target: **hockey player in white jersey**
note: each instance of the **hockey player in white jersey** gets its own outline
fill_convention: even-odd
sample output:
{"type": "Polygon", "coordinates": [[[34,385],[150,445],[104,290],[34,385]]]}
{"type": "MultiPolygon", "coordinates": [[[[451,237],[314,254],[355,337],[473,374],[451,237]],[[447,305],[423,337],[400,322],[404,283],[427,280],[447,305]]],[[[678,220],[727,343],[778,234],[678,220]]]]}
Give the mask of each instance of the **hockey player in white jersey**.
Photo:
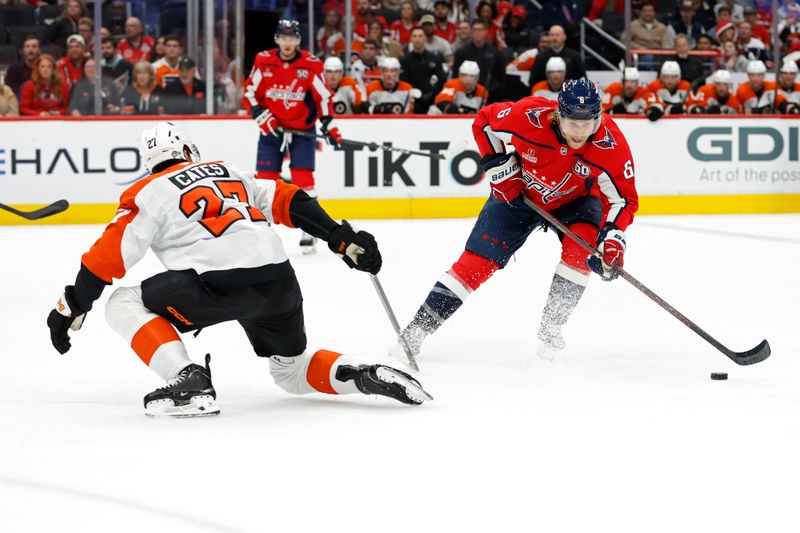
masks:
{"type": "Polygon", "coordinates": [[[237,319],[258,356],[269,358],[270,372],[278,386],[293,394],[316,392],[332,394],[360,393],[384,395],[414,405],[431,398],[410,375],[383,365],[359,365],[337,352],[307,349],[300,287],[273,224],[297,227],[324,241],[349,267],[375,274],[381,269],[381,254],[371,233],[354,231],[346,221],[337,224],[305,191],[281,181],[257,180],[223,161],[201,162],[198,150],[183,131],[168,121],[142,133],[140,148],[142,161],[151,174],[124,191],[115,217],[92,248],[83,255],[75,283],[66,287],[47,319],[53,345],[62,355],[70,349],[69,329],[78,330],[105,287],[120,278],[151,249],[168,270],[143,281],[140,286],[116,288],[106,306],[106,321],[167,384],[144,397],[145,413],[154,416],[199,416],[219,413],[209,368],[192,363],[178,334],[237,319]]]}

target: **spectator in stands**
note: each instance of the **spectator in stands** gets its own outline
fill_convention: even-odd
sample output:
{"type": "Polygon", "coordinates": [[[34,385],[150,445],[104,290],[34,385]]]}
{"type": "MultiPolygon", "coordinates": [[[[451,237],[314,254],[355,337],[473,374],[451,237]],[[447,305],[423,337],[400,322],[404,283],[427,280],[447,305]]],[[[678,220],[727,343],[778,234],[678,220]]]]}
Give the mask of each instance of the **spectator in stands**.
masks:
{"type": "Polygon", "coordinates": [[[715,44],[712,38],[708,35],[702,35],[698,37],[696,45],[694,50],[701,51],[711,51],[715,50],[715,44]]]}
{"type": "Polygon", "coordinates": [[[435,28],[434,33],[445,40],[452,45],[456,39],[456,25],[449,20],[451,9],[451,3],[447,0],[435,0],[434,7],[435,28]]]}
{"type": "Polygon", "coordinates": [[[455,55],[453,66],[453,71],[458,73],[462,63],[467,60],[474,61],[479,65],[480,73],[479,83],[487,88],[492,98],[500,99],[502,95],[500,89],[505,78],[504,62],[498,49],[487,41],[487,22],[476,18],[471,24],[472,39],[470,43],[460,48],[455,55]]]}
{"type": "Polygon", "coordinates": [[[343,76],[344,72],[344,66],[341,60],[337,57],[330,57],[325,60],[323,74],[326,82],[334,94],[333,101],[334,115],[351,115],[361,113],[367,111],[364,107],[365,101],[363,90],[354,78],[347,76],[343,76]]]}
{"type": "Polygon", "coordinates": [[[125,23],[125,33],[126,37],[119,42],[119,50],[125,60],[132,64],[148,59],[154,46],[154,41],[152,37],[142,35],[144,32],[141,21],[135,17],[129,17],[125,23]]]}
{"type": "Polygon", "coordinates": [[[179,61],[178,76],[169,80],[163,91],[162,101],[166,109],[167,113],[179,115],[205,114],[206,100],[205,82],[199,79],[195,61],[188,58],[183,58],[179,61]]]}
{"type": "Polygon", "coordinates": [[[23,85],[19,102],[20,113],[24,115],[43,116],[62,115],[66,114],[69,101],[69,89],[56,68],[56,60],[51,54],[40,54],[35,61],[30,80],[23,85]]]}
{"type": "Polygon", "coordinates": [[[159,87],[165,88],[168,78],[177,78],[179,73],[179,63],[182,56],[182,46],[179,38],[174,35],[170,35],[165,38],[165,54],[163,58],[152,64],[155,71],[156,83],[159,87]]]}
{"type": "MultiPolygon", "coordinates": [[[[70,92],[70,98],[69,111],[72,116],[88,116],[95,115],[94,104],[95,99],[94,94],[96,68],[96,64],[94,59],[90,57],[86,59],[83,65],[83,77],[75,83],[70,92]]],[[[118,114],[120,110],[119,105],[119,95],[112,81],[107,78],[101,78],[102,114],[109,115],[118,114]]]]}
{"type": "Polygon", "coordinates": [[[83,76],[83,65],[87,56],[87,52],[85,42],[80,35],[76,34],[71,36],[67,39],[67,55],[58,60],[57,67],[60,72],[62,78],[71,89],[83,76]]]}
{"type": "Polygon", "coordinates": [[[56,18],[50,27],[48,34],[48,40],[57,44],[62,50],[66,50],[66,40],[70,35],[78,34],[79,28],[78,26],[80,19],[89,15],[82,1],[78,0],[67,0],[64,5],[64,10],[60,16],[56,18]]]}
{"type": "Polygon", "coordinates": [[[529,49],[533,46],[533,35],[525,25],[527,14],[526,9],[522,6],[515,6],[507,17],[503,28],[506,45],[515,56],[529,49]]]}
{"type": "Polygon", "coordinates": [[[404,48],[409,44],[411,31],[416,25],[414,20],[415,8],[414,2],[410,0],[404,0],[400,6],[400,18],[391,24],[390,29],[392,37],[401,44],[404,48]]]}
{"type": "Polygon", "coordinates": [[[373,15],[370,0],[357,0],[356,7],[356,15],[353,27],[353,33],[363,39],[367,37],[368,29],[368,24],[371,20],[376,19],[380,21],[384,28],[388,27],[388,23],[384,17],[379,15],[373,15]]]}
{"type": "Polygon", "coordinates": [[[704,30],[708,31],[712,29],[716,23],[716,17],[711,4],[705,0],[692,0],[693,6],[695,10],[695,15],[694,20],[699,23],[700,23],[704,30]]]}
{"type": "Polygon", "coordinates": [[[579,40],[580,24],[585,15],[585,12],[581,4],[573,0],[550,0],[542,6],[540,18],[544,28],[551,28],[558,25],[566,35],[570,48],[579,49],[579,40]]]}
{"type": "Polygon", "coordinates": [[[488,91],[478,82],[480,71],[478,64],[473,61],[464,61],[460,67],[458,77],[447,81],[442,90],[435,98],[434,105],[429,108],[428,115],[453,114],[474,114],[484,106],[488,99],[488,91]]]}
{"type": "Polygon", "coordinates": [[[109,6],[104,11],[102,19],[103,26],[109,28],[111,37],[119,38],[125,34],[126,9],[124,0],[112,0],[109,6]]]}
{"type": "Polygon", "coordinates": [[[783,62],[779,73],[778,92],[782,94],[786,99],[788,103],[787,109],[787,113],[794,114],[800,113],[800,84],[796,81],[798,73],[798,64],[792,60],[783,62]]]}
{"type": "Polygon", "coordinates": [[[737,37],[736,27],[732,21],[723,21],[716,24],[714,37],[718,43],[720,50],[722,50],[722,46],[727,42],[734,42],[734,45],[737,37]]]}
{"type": "Polygon", "coordinates": [[[381,78],[367,84],[366,89],[367,98],[370,114],[390,114],[399,115],[412,113],[415,95],[419,96],[419,90],[412,87],[409,83],[399,80],[400,62],[395,58],[384,58],[381,67],[381,78]]]}
{"type": "Polygon", "coordinates": [[[623,114],[646,115],[652,122],[657,120],[663,115],[663,107],[655,95],[646,88],[640,85],[640,72],[634,67],[627,67],[623,69],[622,81],[610,83],[603,92],[602,110],[607,113],[617,115],[623,114]]]}
{"type": "Polygon", "coordinates": [[[732,83],[732,78],[730,72],[726,70],[718,70],[714,74],[710,83],[703,85],[696,91],[688,95],[687,100],[687,112],[691,114],[736,114],[741,113],[741,106],[736,96],[731,93],[732,83]]]}
{"type": "Polygon", "coordinates": [[[706,32],[701,24],[695,20],[696,11],[692,0],[683,0],[680,4],[678,18],[673,20],[668,27],[669,38],[674,41],[676,35],[683,34],[689,38],[690,46],[695,46],[698,38],[706,32]]]}
{"type": "Polygon", "coordinates": [[[719,17],[719,11],[727,7],[731,16],[732,21],[739,22],[744,20],[744,10],[743,6],[739,4],[736,0],[722,0],[714,6],[714,10],[715,14],[719,17]]]}
{"type": "Polygon", "coordinates": [[[411,41],[409,50],[401,60],[401,74],[400,79],[409,83],[415,88],[420,90],[421,94],[414,102],[414,114],[425,114],[444,85],[446,78],[441,56],[426,50],[426,36],[422,28],[415,28],[411,33],[411,41]]]}
{"type": "Polygon", "coordinates": [[[134,65],[132,83],[125,88],[120,96],[120,106],[122,115],[148,115],[163,114],[165,110],[162,101],[162,90],[155,84],[155,71],[149,62],[143,61],[134,65]]]}
{"type": "Polygon", "coordinates": [[[461,21],[456,24],[456,40],[451,46],[454,53],[459,49],[470,42],[471,38],[470,33],[471,35],[470,25],[468,21],[461,21]]]}
{"type": "Polygon", "coordinates": [[[0,83],[0,117],[10,117],[19,115],[19,107],[17,98],[12,89],[7,85],[0,83]]]}
{"type": "Polygon", "coordinates": [[[768,114],[778,112],[783,112],[788,104],[785,96],[775,90],[775,82],[766,82],[765,78],[767,69],[764,63],[760,61],[753,61],[748,64],[746,71],[748,79],[747,83],[740,84],[737,89],[736,96],[740,103],[745,114],[768,114]]]}
{"type": "Polygon", "coordinates": [[[149,61],[151,64],[163,58],[165,54],[165,42],[166,36],[159,36],[155,41],[155,43],[149,55],[149,58],[143,59],[145,61],[149,61]]]}
{"type": "Polygon", "coordinates": [[[749,62],[746,58],[740,55],[738,50],[733,41],[728,41],[722,44],[722,55],[715,61],[715,68],[727,70],[731,72],[746,72],[749,62]]]}
{"type": "Polygon", "coordinates": [[[675,48],[675,60],[679,65],[682,79],[688,81],[694,88],[703,83],[705,78],[703,64],[697,57],[689,56],[690,46],[688,35],[680,34],[674,38],[675,48]]]}
{"type": "Polygon", "coordinates": [[[566,78],[566,64],[562,58],[558,57],[551,57],[547,62],[545,67],[546,79],[539,82],[534,85],[531,90],[531,95],[542,97],[552,100],[557,100],[562,86],[566,78]]]}
{"type": "Polygon", "coordinates": [[[470,4],[470,0],[453,0],[451,4],[450,21],[457,25],[462,22],[466,22],[469,23],[472,17],[472,10],[470,4]]]}
{"type": "Polygon", "coordinates": [[[487,39],[489,43],[501,49],[506,47],[504,33],[501,25],[496,22],[498,14],[497,6],[489,0],[481,0],[476,8],[478,17],[486,23],[487,27],[487,39]]]}
{"type": "Polygon", "coordinates": [[[735,43],[741,55],[749,61],[756,60],[764,61],[769,68],[772,65],[771,58],[766,49],[765,43],[753,36],[753,26],[747,21],[741,21],[738,26],[738,33],[735,43]]]}
{"type": "Polygon", "coordinates": [[[378,44],[372,39],[367,39],[363,44],[361,58],[352,63],[350,70],[350,74],[358,83],[363,89],[371,82],[381,78],[381,67],[378,58],[378,44]]]}
{"type": "Polygon", "coordinates": [[[101,41],[101,66],[103,76],[112,80],[118,92],[122,91],[124,87],[130,83],[132,73],[133,65],[123,59],[115,46],[113,38],[109,37],[104,37],[101,41]]]}
{"type": "Polygon", "coordinates": [[[378,19],[374,19],[369,24],[369,30],[368,37],[374,40],[379,45],[378,55],[384,57],[391,57],[400,58],[403,54],[403,49],[398,42],[385,34],[385,29],[382,23],[378,19]]]}
{"type": "Polygon", "coordinates": [[[681,72],[679,64],[675,61],[665,61],[661,68],[660,77],[649,84],[648,90],[654,94],[664,106],[664,113],[667,115],[681,115],[685,113],[685,103],[687,96],[691,90],[691,85],[685,80],[681,79],[681,72]]]}
{"type": "Polygon", "coordinates": [[[332,55],[335,48],[335,43],[339,40],[343,40],[342,25],[342,15],[338,8],[331,8],[326,11],[323,25],[317,30],[317,49],[322,57],[328,56],[332,55]]]}
{"type": "MultiPolygon", "coordinates": [[[[420,21],[420,25],[426,37],[426,47],[430,52],[437,53],[441,56],[448,65],[452,65],[454,56],[450,44],[444,39],[435,34],[435,19],[433,15],[427,14],[422,17],[420,21]]],[[[410,50],[411,45],[408,46],[410,50]]]]}
{"type": "Polygon", "coordinates": [[[31,74],[35,61],[41,53],[40,42],[38,38],[31,34],[23,39],[22,54],[22,60],[9,66],[6,74],[5,81],[18,97],[21,92],[22,85],[31,78],[31,74]]]}
{"type": "MultiPolygon", "coordinates": [[[[633,49],[655,49],[660,50],[672,48],[672,43],[666,26],[656,19],[656,13],[653,4],[648,0],[646,0],[642,5],[639,17],[631,22],[631,41],[633,49]]],[[[628,32],[623,32],[621,39],[625,41],[628,32]]]]}
{"type": "Polygon", "coordinates": [[[566,64],[567,68],[566,75],[567,79],[577,79],[586,77],[585,69],[580,54],[576,51],[566,47],[567,36],[564,30],[561,26],[555,25],[550,28],[546,40],[548,44],[549,48],[541,51],[536,58],[530,78],[530,82],[532,85],[546,78],[545,66],[551,57],[561,57],[566,64]]]}
{"type": "Polygon", "coordinates": [[[758,21],[756,8],[751,6],[746,6],[744,9],[744,20],[749,23],[752,29],[752,33],[753,37],[762,41],[768,51],[771,51],[772,47],[772,40],[768,26],[762,24],[758,21]]]}

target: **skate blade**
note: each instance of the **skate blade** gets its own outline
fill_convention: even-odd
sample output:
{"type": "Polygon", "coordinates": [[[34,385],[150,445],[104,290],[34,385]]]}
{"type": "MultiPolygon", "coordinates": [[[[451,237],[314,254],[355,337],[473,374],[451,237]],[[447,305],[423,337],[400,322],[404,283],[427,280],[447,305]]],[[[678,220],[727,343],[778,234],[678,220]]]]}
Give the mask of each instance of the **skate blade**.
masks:
{"type": "Polygon", "coordinates": [[[149,402],[145,410],[146,416],[153,418],[165,417],[178,418],[200,417],[218,415],[220,410],[211,396],[197,396],[192,398],[188,404],[184,405],[176,406],[172,400],[161,400],[149,402]]]}
{"type": "Polygon", "coordinates": [[[550,362],[556,359],[556,357],[564,352],[564,348],[558,348],[547,345],[543,343],[540,343],[537,348],[536,354],[539,359],[550,362]]]}
{"type": "Polygon", "coordinates": [[[376,371],[377,378],[386,383],[396,384],[402,387],[407,397],[412,401],[421,404],[425,401],[430,401],[434,398],[428,393],[416,382],[411,380],[389,367],[381,366],[376,371]]]}

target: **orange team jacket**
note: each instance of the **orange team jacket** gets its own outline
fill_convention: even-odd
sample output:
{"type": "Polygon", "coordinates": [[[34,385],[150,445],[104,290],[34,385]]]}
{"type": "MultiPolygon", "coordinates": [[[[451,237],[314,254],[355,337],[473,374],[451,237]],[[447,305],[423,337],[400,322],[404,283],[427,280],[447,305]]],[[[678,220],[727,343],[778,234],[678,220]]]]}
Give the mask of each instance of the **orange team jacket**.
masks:
{"type": "Polygon", "coordinates": [[[480,111],[472,125],[473,135],[482,157],[489,155],[507,153],[512,145],[519,156],[525,189],[523,195],[548,212],[582,197],[593,196],[600,200],[602,208],[600,227],[611,224],[623,231],[631,224],[638,207],[638,195],[636,190],[634,162],[625,136],[610,116],[604,113],[599,128],[579,150],[571,149],[553,125],[557,102],[538,97],[527,97],[513,103],[507,102],[491,104],[480,111]]]}
{"type": "Polygon", "coordinates": [[[736,95],[741,105],[742,111],[746,114],[760,114],[766,112],[768,113],[779,112],[774,110],[781,107],[786,101],[786,97],[780,92],[775,92],[775,81],[765,81],[763,89],[760,93],[756,93],[747,82],[742,84],[737,88],[736,95]]]}
{"type": "Polygon", "coordinates": [[[779,93],[783,95],[790,103],[800,104],[800,83],[795,83],[793,87],[788,90],[780,86],[778,87],[779,93]]]}
{"type": "Polygon", "coordinates": [[[453,111],[464,114],[472,114],[478,111],[488,99],[488,92],[483,85],[477,84],[475,90],[471,93],[467,93],[462,82],[459,78],[448,80],[442,90],[435,98],[434,103],[441,110],[446,113],[453,111]],[[455,109],[451,109],[454,105],[455,109]]]}
{"type": "Polygon", "coordinates": [[[546,79],[541,81],[536,83],[532,88],[531,92],[531,96],[540,96],[552,100],[557,100],[560,90],[556,91],[552,91],[546,79]]]}
{"type": "Polygon", "coordinates": [[[686,101],[687,112],[691,112],[697,107],[703,108],[704,113],[709,106],[719,106],[721,114],[736,114],[741,113],[741,106],[739,101],[732,91],[728,92],[727,98],[721,99],[717,96],[715,84],[711,83],[702,86],[695,92],[690,92],[686,101]]]}
{"type": "Polygon", "coordinates": [[[180,163],[137,182],[123,193],[115,216],[96,243],[82,257],[82,264],[95,275],[110,284],[115,279],[119,279],[151,249],[168,270],[193,270],[209,280],[234,271],[254,275],[262,281],[291,275],[292,269],[280,240],[270,224],[275,223],[293,227],[289,212],[290,203],[298,188],[278,180],[256,180],[251,173],[243,173],[228,162],[180,163]]]}
{"type": "Polygon", "coordinates": [[[155,74],[155,81],[157,86],[166,87],[167,79],[172,78],[177,78],[179,74],[178,63],[176,63],[174,67],[170,65],[165,58],[161,58],[152,64],[155,74]]]}
{"type": "Polygon", "coordinates": [[[338,86],[334,92],[333,101],[333,107],[335,115],[344,115],[357,113],[361,112],[361,108],[363,100],[362,90],[359,86],[355,79],[347,76],[343,76],[338,86]]]}
{"type": "Polygon", "coordinates": [[[382,80],[377,80],[367,84],[366,88],[367,98],[369,105],[370,113],[375,114],[392,114],[399,115],[412,113],[414,100],[409,93],[413,88],[410,83],[400,80],[392,91],[384,88],[382,80]]]}
{"type": "Polygon", "coordinates": [[[662,106],[656,96],[646,88],[640,85],[631,99],[627,100],[623,97],[622,82],[613,82],[607,86],[603,92],[602,105],[602,111],[609,113],[614,113],[614,108],[620,104],[624,105],[627,114],[644,114],[651,106],[662,106]]]}
{"type": "Polygon", "coordinates": [[[674,104],[683,104],[691,89],[691,84],[685,80],[680,80],[675,90],[671,92],[665,87],[660,79],[656,79],[648,85],[647,89],[654,94],[665,107],[674,104]]]}
{"type": "Polygon", "coordinates": [[[518,76],[525,85],[529,85],[530,75],[537,56],[539,52],[537,48],[533,48],[524,52],[509,63],[506,67],[506,75],[518,76]]]}

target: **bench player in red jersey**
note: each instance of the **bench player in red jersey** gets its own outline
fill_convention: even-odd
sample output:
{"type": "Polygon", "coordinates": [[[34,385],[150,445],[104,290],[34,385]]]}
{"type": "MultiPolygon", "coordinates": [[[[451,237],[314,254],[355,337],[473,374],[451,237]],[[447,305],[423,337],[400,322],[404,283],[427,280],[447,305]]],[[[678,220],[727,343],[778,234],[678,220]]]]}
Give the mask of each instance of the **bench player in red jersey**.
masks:
{"type": "Polygon", "coordinates": [[[596,86],[585,80],[570,80],[565,83],[557,101],[536,97],[527,97],[515,103],[496,103],[481,109],[473,124],[473,134],[482,156],[482,165],[490,184],[491,193],[468,239],[463,254],[439,280],[402,334],[412,351],[418,352],[425,338],[434,332],[462,305],[466,298],[498,270],[505,267],[512,256],[524,243],[533,230],[547,224],[526,202],[532,202],[550,213],[586,241],[597,243],[603,257],[591,257],[573,240],[557,233],[562,242],[562,251],[544,308],[538,333],[540,357],[550,358],[565,347],[562,329],[580,299],[589,280],[590,271],[596,271],[605,281],[617,278],[616,266],[622,266],[626,243],[624,231],[631,223],[638,206],[633,160],[626,139],[611,117],[601,112],[601,101],[596,86]]]}
{"type": "MultiPolygon", "coordinates": [[[[318,58],[306,51],[299,49],[300,39],[299,22],[291,20],[280,20],[275,35],[276,48],[261,52],[256,56],[252,70],[244,86],[243,105],[257,122],[261,132],[258,148],[257,165],[258,177],[275,180],[279,179],[284,154],[287,148],[290,154],[291,182],[316,199],[314,178],[316,139],[282,132],[282,128],[314,132],[317,119],[321,124],[321,131],[331,145],[338,146],[343,139],[333,119],[333,93],[323,78],[323,64],[318,58]]],[[[316,240],[310,234],[304,233],[300,243],[304,253],[314,253],[316,240]]]]}

